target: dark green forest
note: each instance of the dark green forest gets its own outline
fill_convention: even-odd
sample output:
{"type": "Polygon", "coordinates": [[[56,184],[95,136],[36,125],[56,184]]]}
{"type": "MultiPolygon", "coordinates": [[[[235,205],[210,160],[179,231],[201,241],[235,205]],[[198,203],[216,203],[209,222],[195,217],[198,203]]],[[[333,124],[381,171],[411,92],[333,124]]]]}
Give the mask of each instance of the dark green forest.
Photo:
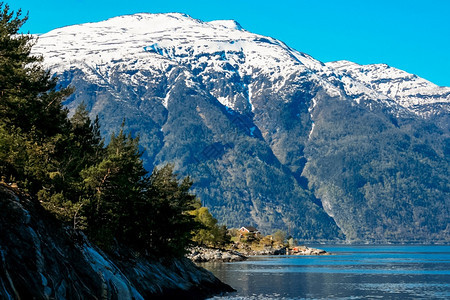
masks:
{"type": "Polygon", "coordinates": [[[445,136],[440,128],[427,120],[400,118],[393,122],[376,107],[369,111],[353,106],[349,103],[332,101],[324,99],[319,105],[316,120],[316,132],[305,151],[309,162],[304,174],[310,179],[310,185],[322,199],[332,200],[332,207],[336,214],[336,219],[345,231],[347,239],[357,241],[364,240],[374,242],[409,242],[424,243],[432,241],[448,241],[449,233],[449,203],[450,187],[448,179],[449,171],[449,158],[445,145],[445,136]]]}
{"type": "Polygon", "coordinates": [[[142,158],[143,153],[139,147],[139,137],[134,137],[124,131],[125,120],[118,132],[112,134],[107,145],[101,136],[98,118],[91,120],[84,104],[80,104],[71,118],[62,103],[74,91],[70,88],[57,85],[58,79],[42,68],[42,58],[31,54],[31,50],[36,40],[30,35],[19,34],[20,27],[28,20],[20,11],[10,11],[8,4],[0,3],[0,171],[2,184],[13,184],[39,202],[66,226],[85,232],[89,238],[106,251],[114,251],[117,245],[123,245],[144,255],[181,256],[192,242],[193,236],[201,230],[218,230],[217,221],[210,226],[205,226],[196,216],[195,209],[200,209],[199,200],[189,191],[193,181],[188,177],[181,179],[174,173],[173,165],[168,164],[161,168],[155,168],[150,175],[144,168],[142,158]]]}

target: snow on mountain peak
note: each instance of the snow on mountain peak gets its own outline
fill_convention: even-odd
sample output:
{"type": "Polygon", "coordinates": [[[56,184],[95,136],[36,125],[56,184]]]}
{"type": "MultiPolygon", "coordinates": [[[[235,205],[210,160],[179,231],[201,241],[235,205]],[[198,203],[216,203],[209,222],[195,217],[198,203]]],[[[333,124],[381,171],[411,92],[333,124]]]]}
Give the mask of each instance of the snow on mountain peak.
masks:
{"type": "Polygon", "coordinates": [[[234,20],[214,20],[216,21],[211,21],[207,23],[210,24],[214,26],[222,26],[226,28],[238,30],[243,30],[242,26],[236,21],[234,20]]]}
{"type": "MultiPolygon", "coordinates": [[[[281,47],[271,39],[242,30],[239,24],[234,21],[221,21],[203,22],[180,13],[158,14],[141,13],[112,18],[98,23],[89,23],[56,29],[41,36],[35,50],[44,54],[47,64],[53,68],[74,62],[94,65],[119,59],[141,59],[147,47],[157,44],[160,49],[164,48],[173,55],[169,58],[179,61],[195,57],[200,54],[211,54],[220,52],[229,53],[244,52],[247,59],[252,61],[253,66],[259,68],[265,68],[276,65],[275,60],[285,61],[291,59],[284,65],[292,65],[292,54],[290,50],[281,47]]],[[[311,60],[310,57],[303,60],[311,60]]]]}
{"type": "MultiPolygon", "coordinates": [[[[213,71],[238,74],[242,78],[249,75],[282,78],[288,78],[293,74],[306,69],[322,68],[322,63],[307,55],[291,49],[281,41],[246,31],[234,20],[225,20],[204,22],[179,13],[158,14],[140,13],[139,14],[120,16],[96,23],[88,23],[56,29],[40,36],[34,51],[44,55],[46,66],[58,74],[70,68],[83,68],[92,73],[100,73],[103,80],[108,78],[108,71],[114,65],[123,64],[132,69],[149,70],[165,70],[169,65],[180,64],[191,69],[203,69],[206,73],[213,71]]],[[[234,95],[225,96],[220,97],[229,105],[234,101],[234,95]]],[[[280,88],[284,82],[278,80],[280,88]]]]}
{"type": "Polygon", "coordinates": [[[376,91],[389,98],[394,100],[404,107],[412,107],[416,105],[424,105],[441,102],[450,102],[450,87],[440,87],[418,76],[390,66],[386,64],[377,64],[361,65],[347,61],[337,61],[335,62],[326,63],[326,66],[333,68],[341,77],[350,77],[359,82],[368,88],[376,91]]]}
{"type": "MultiPolygon", "coordinates": [[[[130,70],[145,70],[151,73],[163,72],[173,65],[179,65],[191,70],[201,71],[205,80],[215,80],[207,74],[216,73],[223,77],[264,77],[273,82],[274,90],[281,90],[288,80],[306,72],[332,96],[338,96],[345,93],[359,101],[366,98],[381,101],[392,99],[403,107],[440,102],[450,102],[450,88],[441,88],[419,77],[383,64],[361,65],[348,61],[337,61],[324,64],[308,55],[295,50],[278,40],[246,31],[235,20],[223,20],[204,22],[181,13],[167,13],[161,14],[140,13],[116,17],[101,22],[76,25],[56,29],[40,36],[33,51],[42,54],[47,67],[60,74],[71,68],[83,69],[87,75],[94,80],[108,84],[110,71],[118,68],[130,70]],[[343,90],[337,81],[342,82],[343,90]]],[[[225,95],[213,90],[210,92],[223,104],[234,109],[236,94],[225,95]]],[[[254,92],[247,90],[249,104],[254,92]]]]}

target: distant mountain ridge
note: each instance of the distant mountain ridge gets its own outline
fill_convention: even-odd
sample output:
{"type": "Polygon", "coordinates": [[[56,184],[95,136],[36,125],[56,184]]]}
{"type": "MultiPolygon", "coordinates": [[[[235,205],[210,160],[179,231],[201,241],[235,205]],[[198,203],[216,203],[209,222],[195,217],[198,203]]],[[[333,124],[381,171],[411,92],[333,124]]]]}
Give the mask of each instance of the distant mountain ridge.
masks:
{"type": "Polygon", "coordinates": [[[44,55],[44,63],[58,75],[62,85],[72,84],[77,90],[66,104],[71,110],[84,101],[93,114],[98,114],[105,134],[116,130],[122,119],[126,117],[128,129],[141,135],[141,144],[145,147],[147,167],[173,161],[180,175],[190,174],[196,182],[195,192],[218,219],[230,226],[255,225],[266,232],[281,228],[298,238],[306,240],[391,241],[426,241],[448,242],[450,238],[449,218],[450,88],[437,86],[419,77],[385,65],[360,65],[346,61],[323,63],[272,38],[247,32],[235,21],[202,22],[183,14],[140,14],[118,17],[97,23],[89,23],[61,28],[40,36],[34,51],[44,55]]]}

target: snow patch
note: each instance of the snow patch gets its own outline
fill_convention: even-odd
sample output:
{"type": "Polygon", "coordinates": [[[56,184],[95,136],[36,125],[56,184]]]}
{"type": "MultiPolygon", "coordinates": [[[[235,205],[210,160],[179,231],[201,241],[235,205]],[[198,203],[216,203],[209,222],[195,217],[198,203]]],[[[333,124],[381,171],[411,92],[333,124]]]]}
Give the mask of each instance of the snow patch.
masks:
{"type": "Polygon", "coordinates": [[[230,99],[229,97],[216,97],[219,102],[227,108],[227,110],[229,109],[234,110],[234,104],[230,99]]]}
{"type": "Polygon", "coordinates": [[[425,105],[443,102],[449,102],[450,92],[450,87],[440,87],[426,80],[415,75],[389,66],[385,64],[379,64],[361,65],[347,61],[337,61],[335,62],[326,63],[326,66],[333,68],[342,79],[347,93],[352,96],[357,96],[363,93],[379,100],[393,100],[402,107],[412,109],[418,105],[425,105]]]}
{"type": "Polygon", "coordinates": [[[311,139],[311,137],[313,133],[315,127],[315,123],[313,121],[311,128],[310,133],[309,131],[308,139],[311,139]]]}
{"type": "Polygon", "coordinates": [[[254,113],[254,107],[252,102],[253,96],[252,84],[249,84],[245,87],[247,87],[248,98],[247,99],[252,113],[253,111],[254,113]]]}
{"type": "Polygon", "coordinates": [[[170,97],[171,91],[172,90],[169,90],[166,95],[165,98],[164,98],[162,103],[165,108],[167,109],[168,107],[168,101],[170,97]]]}
{"type": "Polygon", "coordinates": [[[211,21],[207,23],[215,27],[219,26],[224,27],[230,29],[239,30],[243,30],[242,26],[236,21],[234,20],[214,20],[216,21],[211,21]]]}

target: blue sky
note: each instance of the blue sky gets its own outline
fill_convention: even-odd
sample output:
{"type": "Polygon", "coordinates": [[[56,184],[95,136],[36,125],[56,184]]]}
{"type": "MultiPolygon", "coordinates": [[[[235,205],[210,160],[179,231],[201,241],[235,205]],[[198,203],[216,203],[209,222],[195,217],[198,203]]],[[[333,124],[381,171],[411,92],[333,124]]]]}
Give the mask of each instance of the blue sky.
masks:
{"type": "Polygon", "coordinates": [[[361,64],[384,63],[420,76],[442,86],[450,86],[450,0],[404,0],[321,0],[271,1],[261,0],[195,1],[163,0],[159,1],[145,0],[57,0],[15,0],[8,3],[12,9],[22,8],[25,12],[29,10],[29,20],[23,27],[23,32],[44,33],[59,27],[81,23],[99,21],[115,16],[140,12],[160,13],[165,12],[181,12],[205,21],[221,19],[233,19],[239,22],[246,30],[282,40],[294,49],[307,53],[323,62],[346,59],[361,64]]]}

